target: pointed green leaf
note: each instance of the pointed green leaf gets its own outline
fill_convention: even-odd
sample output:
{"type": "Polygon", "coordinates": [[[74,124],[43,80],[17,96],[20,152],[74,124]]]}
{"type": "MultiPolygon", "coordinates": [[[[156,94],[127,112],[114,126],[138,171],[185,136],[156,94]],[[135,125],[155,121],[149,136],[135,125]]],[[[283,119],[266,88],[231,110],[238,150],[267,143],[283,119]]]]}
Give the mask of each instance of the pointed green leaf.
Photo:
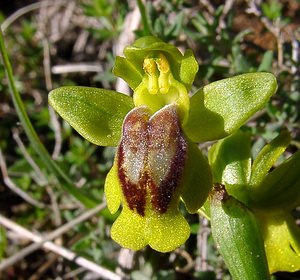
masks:
{"type": "Polygon", "coordinates": [[[255,188],[255,192],[253,192],[252,200],[255,206],[261,208],[278,209],[282,209],[291,210],[300,205],[300,172],[299,174],[300,166],[300,149],[295,154],[267,175],[261,183],[259,187],[255,188]]]}
{"type": "Polygon", "coordinates": [[[277,85],[275,77],[270,73],[248,73],[214,82],[201,89],[191,97],[190,111],[188,123],[185,125],[184,130],[188,137],[195,142],[201,142],[223,138],[237,130],[241,126],[256,112],[262,108],[276,91],[277,85]]]}
{"type": "Polygon", "coordinates": [[[120,140],[122,123],[125,116],[134,106],[133,103],[132,98],[123,94],[108,90],[85,87],[69,86],[71,87],[63,87],[52,90],[49,95],[49,103],[76,131],[89,141],[97,145],[104,146],[116,146],[120,140]]]}
{"type": "Polygon", "coordinates": [[[210,199],[211,226],[213,237],[222,256],[233,278],[237,280],[251,280],[270,279],[263,241],[259,226],[253,213],[245,206],[237,200],[227,194],[225,188],[221,187],[215,188],[210,199]]]}
{"type": "Polygon", "coordinates": [[[263,148],[258,155],[254,161],[252,166],[250,184],[252,186],[257,186],[262,181],[274,164],[278,158],[286,149],[290,142],[290,134],[286,131],[283,132],[277,137],[263,148]]]}
{"type": "Polygon", "coordinates": [[[262,211],[255,213],[259,218],[261,225],[265,246],[266,253],[269,267],[270,273],[274,273],[279,271],[283,271],[294,272],[300,270],[300,228],[296,224],[292,216],[288,213],[274,213],[262,211]]]}
{"type": "Polygon", "coordinates": [[[185,205],[188,212],[193,213],[197,212],[204,203],[205,202],[212,187],[212,176],[210,167],[207,161],[202,154],[198,147],[193,143],[189,140],[188,149],[187,162],[186,164],[182,181],[182,188],[181,197],[185,205]]]}

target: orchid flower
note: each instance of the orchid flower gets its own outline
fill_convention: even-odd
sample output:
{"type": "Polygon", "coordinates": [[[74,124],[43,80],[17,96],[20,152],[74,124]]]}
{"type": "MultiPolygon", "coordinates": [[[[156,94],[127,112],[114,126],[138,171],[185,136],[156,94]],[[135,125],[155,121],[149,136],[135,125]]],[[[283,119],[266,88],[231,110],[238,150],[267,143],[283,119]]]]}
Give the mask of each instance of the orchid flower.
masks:
{"type": "Polygon", "coordinates": [[[276,89],[276,80],[271,73],[250,73],[214,82],[203,87],[190,97],[189,93],[199,66],[191,50],[183,54],[174,46],[154,37],[143,37],[124,49],[124,57],[117,57],[113,73],[126,81],[133,91],[133,97],[109,90],[83,87],[63,87],[53,90],[49,95],[49,102],[58,113],[88,141],[101,146],[118,146],[113,166],[107,176],[105,184],[105,193],[108,208],[112,214],[117,212],[121,204],[123,209],[112,226],[111,231],[112,238],[124,247],[138,250],[147,245],[160,252],[168,252],[182,245],[190,235],[190,228],[179,207],[181,200],[189,213],[196,213],[205,202],[212,187],[212,176],[209,164],[198,148],[197,143],[224,138],[234,132],[241,126],[256,112],[264,106],[276,89]]]}

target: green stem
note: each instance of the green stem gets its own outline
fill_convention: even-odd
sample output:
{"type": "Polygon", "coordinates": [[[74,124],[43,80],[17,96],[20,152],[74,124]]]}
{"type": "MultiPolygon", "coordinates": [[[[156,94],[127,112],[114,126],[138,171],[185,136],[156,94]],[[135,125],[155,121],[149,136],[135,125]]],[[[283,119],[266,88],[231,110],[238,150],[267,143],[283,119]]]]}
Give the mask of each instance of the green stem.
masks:
{"type": "Polygon", "coordinates": [[[5,46],[2,30],[0,28],[0,51],[2,58],[7,77],[11,92],[11,96],[16,110],[21,123],[28,138],[32,146],[43,162],[48,171],[56,175],[57,179],[62,182],[61,186],[68,192],[84,205],[88,207],[92,207],[96,205],[95,201],[84,194],[78,189],[74,185],[70,178],[66,175],[52,159],[45,147],[41,142],[27,114],[23,103],[20,95],[16,87],[13,74],[12,69],[7,52],[5,46]]]}
{"type": "Polygon", "coordinates": [[[144,29],[144,34],[145,36],[152,35],[153,35],[152,29],[150,25],[149,24],[148,19],[146,13],[145,7],[142,1],[143,0],[137,0],[137,4],[141,14],[141,17],[144,29]]]}

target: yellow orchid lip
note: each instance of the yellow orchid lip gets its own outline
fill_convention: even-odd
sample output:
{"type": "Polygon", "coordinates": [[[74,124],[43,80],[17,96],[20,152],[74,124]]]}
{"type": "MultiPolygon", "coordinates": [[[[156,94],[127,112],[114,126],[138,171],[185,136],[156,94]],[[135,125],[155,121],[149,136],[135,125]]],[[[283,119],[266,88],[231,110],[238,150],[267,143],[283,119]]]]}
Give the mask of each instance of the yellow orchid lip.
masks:
{"type": "Polygon", "coordinates": [[[188,212],[195,213],[203,204],[211,188],[211,174],[208,164],[195,144],[190,142],[185,136],[181,128],[181,122],[179,114],[179,107],[176,103],[172,103],[153,113],[149,107],[144,105],[132,109],[126,116],[123,122],[122,135],[115,158],[114,164],[107,176],[105,184],[105,191],[108,209],[111,213],[115,213],[122,204],[122,211],[112,226],[111,231],[112,238],[123,247],[138,250],[148,245],[159,252],[169,252],[182,245],[190,235],[190,229],[186,220],[180,211],[178,205],[181,198],[185,205],[188,212]]]}
{"type": "Polygon", "coordinates": [[[178,120],[176,106],[167,106],[152,116],[150,117],[149,110],[145,107],[139,107],[133,110],[126,116],[123,126],[123,136],[117,154],[118,170],[118,174],[124,197],[130,209],[136,211],[139,215],[144,216],[147,202],[147,196],[152,209],[161,214],[166,212],[181,178],[185,162],[185,158],[187,151],[187,144],[182,134],[179,121],[178,120]]]}

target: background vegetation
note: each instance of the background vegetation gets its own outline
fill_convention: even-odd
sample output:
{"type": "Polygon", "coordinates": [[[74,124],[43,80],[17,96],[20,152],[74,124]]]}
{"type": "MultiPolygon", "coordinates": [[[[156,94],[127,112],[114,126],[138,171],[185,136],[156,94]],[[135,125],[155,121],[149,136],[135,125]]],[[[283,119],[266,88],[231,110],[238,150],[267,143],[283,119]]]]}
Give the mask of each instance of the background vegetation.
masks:
{"type": "MultiPolygon", "coordinates": [[[[47,95],[51,89],[64,85],[78,85],[100,87],[128,93],[128,88],[113,76],[111,72],[116,55],[121,55],[122,49],[136,38],[151,33],[183,49],[190,48],[195,54],[200,66],[192,91],[210,82],[242,73],[256,71],[271,71],[277,76],[279,87],[277,93],[263,110],[242,128],[251,132],[253,136],[253,156],[282,129],[288,129],[291,133],[293,141],[285,154],[286,158],[300,148],[300,92],[299,51],[300,29],[300,1],[292,0],[249,1],[237,0],[220,1],[216,0],[195,1],[185,0],[146,1],[145,5],[138,7],[138,1],[106,0],[85,0],[21,1],[13,0],[0,2],[0,21],[10,56],[16,81],[28,114],[41,140],[61,168],[79,188],[87,190],[99,203],[98,210],[102,209],[104,180],[113,160],[115,148],[104,148],[93,145],[82,138],[65,122],[58,118],[47,104],[47,95]],[[141,19],[140,8],[146,15],[141,19]]],[[[108,277],[107,270],[115,271],[126,279],[231,279],[211,237],[209,223],[206,219],[197,215],[186,215],[192,227],[192,234],[185,246],[171,253],[161,254],[147,248],[139,252],[122,249],[110,239],[109,232],[113,218],[105,209],[96,215],[91,214],[75,225],[68,226],[70,222],[86,213],[86,209],[72,198],[61,186],[53,174],[49,173],[28,141],[14,108],[3,67],[0,63],[0,163],[2,178],[0,182],[0,214],[36,234],[48,234],[59,228],[63,228],[63,234],[58,234],[53,241],[61,251],[65,248],[90,261],[89,265],[85,266],[66,260],[59,252],[55,254],[38,246],[24,258],[20,254],[23,248],[28,248],[30,243],[25,236],[0,225],[0,258],[15,257],[13,263],[0,272],[0,279],[101,279],[108,277]],[[97,264],[97,269],[104,269],[102,276],[90,271],[91,263],[97,264]]],[[[299,279],[300,273],[277,273],[273,279],[299,279]]],[[[300,222],[300,209],[295,209],[294,216],[300,222]]],[[[205,143],[202,148],[207,149],[211,143],[205,143]]]]}

